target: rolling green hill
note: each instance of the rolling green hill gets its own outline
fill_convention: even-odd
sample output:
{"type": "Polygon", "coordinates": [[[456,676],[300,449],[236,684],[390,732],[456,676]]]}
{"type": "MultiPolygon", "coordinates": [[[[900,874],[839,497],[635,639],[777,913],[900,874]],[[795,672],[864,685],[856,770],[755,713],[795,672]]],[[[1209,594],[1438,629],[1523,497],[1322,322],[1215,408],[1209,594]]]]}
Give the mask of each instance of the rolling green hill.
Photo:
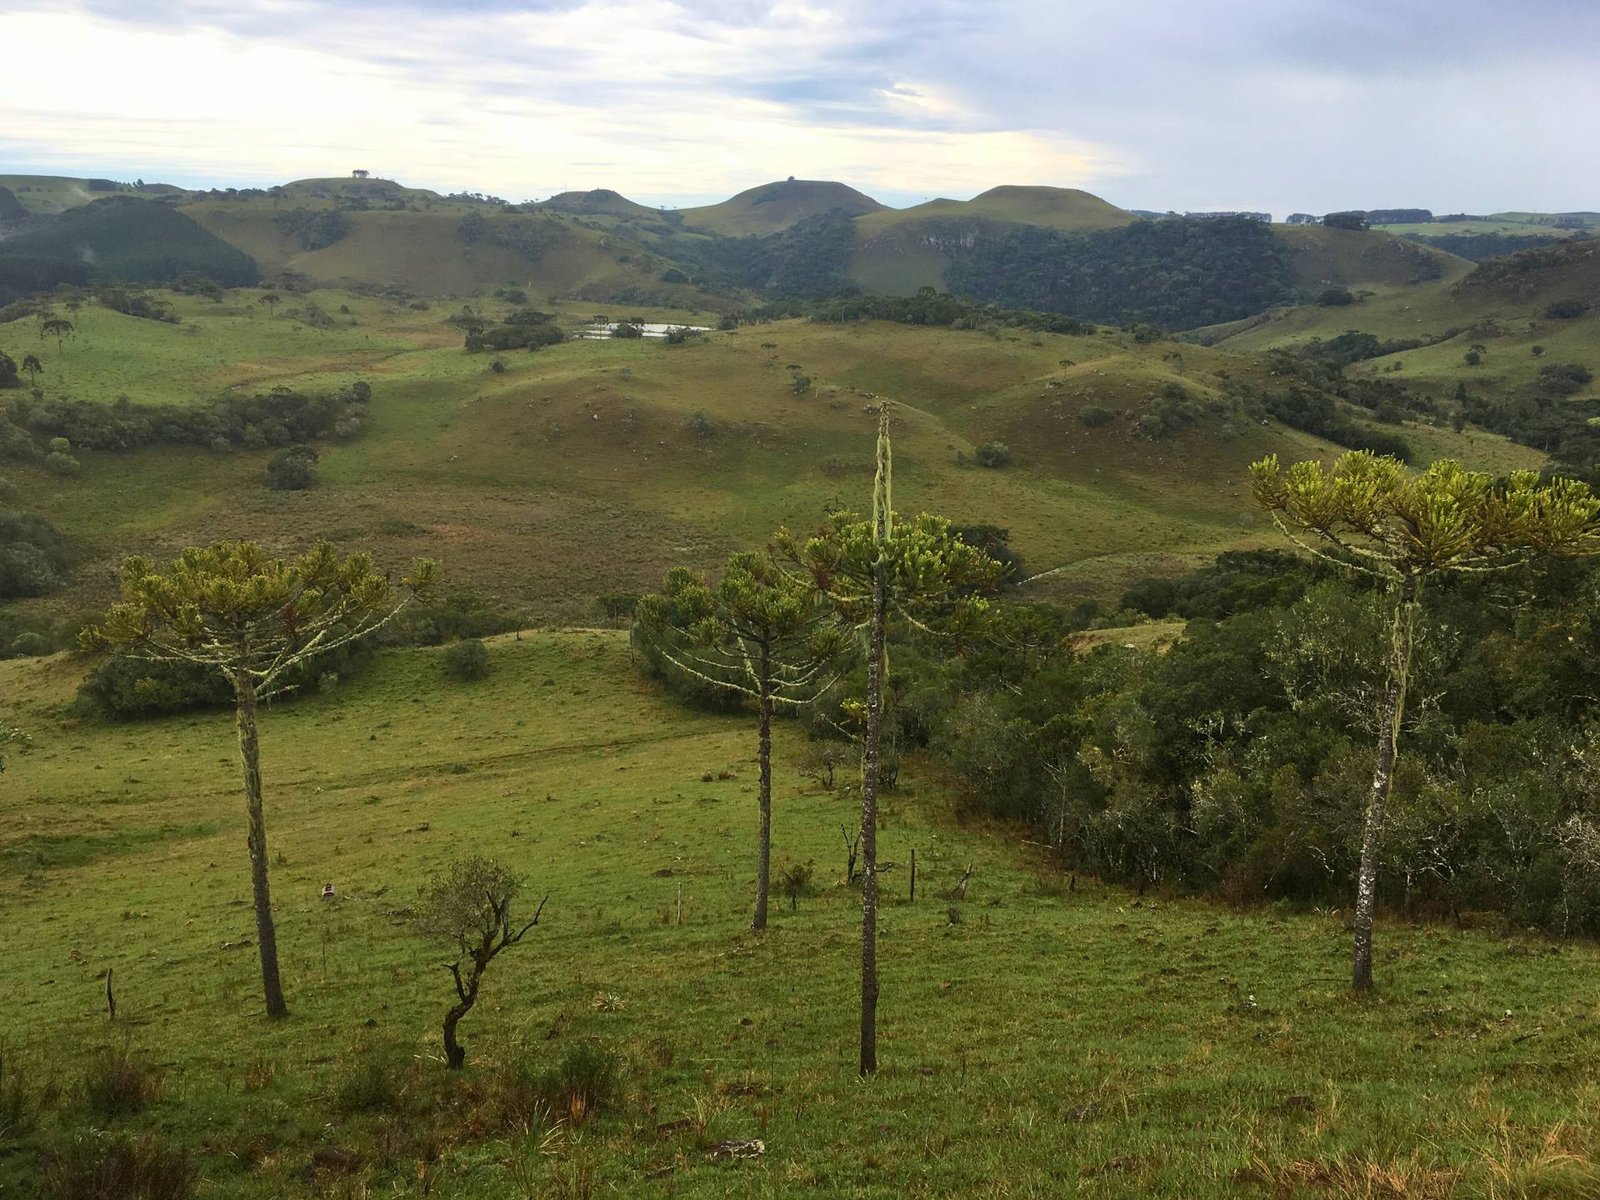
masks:
{"type": "Polygon", "coordinates": [[[0,222],[10,223],[26,219],[29,215],[27,208],[21,204],[14,193],[10,189],[0,186],[0,222]]]}
{"type": "Polygon", "coordinates": [[[147,283],[169,282],[190,271],[208,277],[227,287],[253,284],[260,276],[258,266],[248,255],[209,232],[167,204],[126,196],[113,196],[32,221],[20,233],[0,243],[0,292],[9,300],[27,291],[42,290],[40,280],[53,272],[55,278],[45,288],[58,283],[84,283],[87,279],[147,283]]]}
{"type": "Polygon", "coordinates": [[[961,218],[1035,225],[1067,231],[1085,231],[1120,227],[1136,219],[1130,214],[1083,190],[1036,186],[1001,185],[965,201],[938,199],[904,209],[876,211],[857,221],[865,241],[907,225],[914,225],[929,217],[961,218]]]}
{"type": "Polygon", "coordinates": [[[269,274],[289,270],[323,283],[400,288],[424,296],[477,296],[507,284],[524,287],[542,298],[575,297],[607,298],[637,294],[651,299],[690,306],[710,301],[688,285],[665,283],[660,277],[671,264],[629,236],[560,211],[510,212],[484,205],[437,203],[400,211],[348,211],[343,214],[346,232],[331,244],[310,250],[281,220],[294,209],[288,201],[256,198],[245,201],[204,200],[182,210],[209,231],[252,254],[269,274]]]}
{"type": "Polygon", "coordinates": [[[979,236],[1011,224],[1029,224],[1062,231],[1077,232],[1118,228],[1135,220],[1131,215],[1084,191],[1061,188],[1000,186],[966,201],[939,199],[901,210],[882,210],[857,219],[857,245],[849,263],[848,276],[865,291],[875,294],[908,295],[925,286],[944,288],[946,271],[956,256],[979,236]]]}
{"type": "MultiPolygon", "coordinates": [[[[80,312],[78,336],[60,351],[39,342],[31,321],[0,325],[0,349],[39,351],[45,395],[187,405],[226,390],[328,392],[363,377],[373,384],[372,412],[360,437],[323,444],[319,486],[301,493],[272,492],[260,482],[268,451],[221,454],[185,447],[82,453],[82,477],[64,480],[34,466],[7,464],[3,470],[73,542],[75,588],[26,606],[55,614],[103,601],[117,556],[248,534],[284,546],[323,530],[398,559],[425,552],[441,558],[457,586],[496,596],[544,620],[588,621],[598,595],[647,587],[675,560],[706,564],[737,546],[762,540],[781,524],[815,521],[828,504],[862,504],[869,476],[873,405],[882,397],[901,405],[896,494],[903,508],[934,507],[961,521],[1003,525],[1032,569],[1052,572],[1045,594],[1108,596],[1131,578],[1271,536],[1249,502],[1244,465],[1267,451],[1295,457],[1328,452],[1326,444],[1295,430],[1228,415],[1226,379],[1266,378],[1250,357],[1108,333],[1068,335],[797,321],[743,327],[678,346],[627,340],[586,341],[504,356],[505,372],[491,371],[492,354],[466,355],[444,305],[424,312],[373,297],[335,293],[289,296],[273,315],[246,292],[218,305],[193,297],[171,297],[180,325],[141,321],[91,305],[80,312]],[[1001,471],[970,466],[977,446],[996,439],[1010,445],[1014,463],[1001,471]],[[328,329],[308,326],[296,315],[308,300],[334,316],[328,329]],[[1181,416],[1172,416],[1169,384],[1182,389],[1181,416]]],[[[1432,451],[1496,466],[1538,463],[1539,456],[1482,434],[1430,431],[1432,451]]],[[[662,310],[644,315],[684,321],[689,315],[662,310]]],[[[569,326],[592,310],[568,309],[569,326]]]]}
{"type": "Polygon", "coordinates": [[[588,191],[571,191],[558,194],[540,202],[537,207],[588,215],[603,215],[626,218],[659,219],[661,215],[660,211],[636,203],[616,192],[608,189],[595,189],[588,191]]]}
{"type": "Polygon", "coordinates": [[[1251,351],[1302,346],[1315,338],[1327,340],[1351,329],[1372,334],[1385,341],[1419,339],[1430,344],[1373,359],[1353,369],[1370,372],[1395,368],[1399,381],[1436,390],[1452,389],[1459,382],[1490,388],[1530,382],[1544,361],[1573,358],[1600,366],[1600,242],[1570,241],[1479,264],[1456,266],[1436,282],[1407,287],[1378,287],[1358,304],[1337,307],[1303,306],[1283,309],[1215,331],[1215,345],[1251,351]],[[1479,365],[1468,365],[1464,356],[1473,344],[1485,346],[1479,365]],[[1548,311],[1565,302],[1579,306],[1573,316],[1560,317],[1548,311]]]}
{"type": "Polygon", "coordinates": [[[379,178],[329,177],[317,177],[292,181],[272,190],[290,198],[326,200],[355,199],[370,201],[439,201],[445,198],[433,190],[409,187],[392,180],[379,178]]]}
{"type": "Polygon", "coordinates": [[[1406,286],[1458,278],[1471,270],[1473,264],[1444,252],[1380,231],[1354,231],[1318,226],[1273,226],[1274,232],[1291,248],[1291,269],[1297,285],[1310,291],[1333,285],[1355,288],[1406,286]]]}
{"type": "Polygon", "coordinates": [[[739,236],[778,232],[805,218],[817,216],[836,209],[853,216],[880,211],[885,206],[855,189],[837,182],[788,179],[754,187],[718,204],[677,210],[681,215],[685,227],[727,236],[739,236]]]}

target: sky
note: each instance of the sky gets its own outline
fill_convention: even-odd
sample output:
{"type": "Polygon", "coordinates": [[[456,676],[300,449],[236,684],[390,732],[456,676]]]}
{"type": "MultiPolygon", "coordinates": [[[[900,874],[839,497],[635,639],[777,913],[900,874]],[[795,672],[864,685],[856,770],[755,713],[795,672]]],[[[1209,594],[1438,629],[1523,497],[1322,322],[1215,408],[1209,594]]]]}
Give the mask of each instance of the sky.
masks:
{"type": "Polygon", "coordinates": [[[1411,205],[1446,212],[1600,210],[1600,4],[1592,0],[1429,0],[618,0],[196,0],[8,0],[0,13],[0,172],[93,175],[200,186],[256,186],[361,169],[417,187],[488,192],[516,202],[570,189],[611,188],[647,205],[704,204],[785,176],[841,180],[897,207],[942,195],[962,200],[1000,183],[1084,188],[1127,208],[1309,212],[1411,205]]]}

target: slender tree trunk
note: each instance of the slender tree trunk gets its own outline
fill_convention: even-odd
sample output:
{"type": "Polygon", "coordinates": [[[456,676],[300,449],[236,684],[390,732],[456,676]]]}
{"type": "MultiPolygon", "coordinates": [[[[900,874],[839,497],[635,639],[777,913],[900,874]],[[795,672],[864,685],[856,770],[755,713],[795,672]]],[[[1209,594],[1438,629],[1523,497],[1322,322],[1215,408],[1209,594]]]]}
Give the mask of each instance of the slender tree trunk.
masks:
{"type": "Polygon", "coordinates": [[[859,1072],[863,1076],[876,1072],[876,1009],[879,992],[876,949],[877,887],[876,864],[876,815],[883,702],[886,592],[884,565],[880,562],[875,568],[873,611],[870,626],[863,769],[861,831],[863,900],[862,913],[860,1048],[859,1072]]]}
{"type": "Polygon", "coordinates": [[[480,975],[474,973],[460,1001],[448,1010],[443,1023],[443,1037],[448,1069],[455,1070],[463,1067],[466,1059],[466,1048],[457,1040],[456,1031],[459,1023],[474,1005],[478,991],[480,975]]]}
{"type": "Polygon", "coordinates": [[[1378,860],[1383,822],[1392,786],[1413,655],[1414,632],[1420,582],[1415,574],[1407,574],[1399,584],[1391,631],[1389,678],[1381,710],[1376,762],[1365,816],[1355,909],[1352,987],[1358,993],[1372,988],[1372,935],[1375,910],[1378,860]]]}
{"type": "Polygon", "coordinates": [[[243,775],[248,827],[247,841],[250,857],[256,924],[267,1016],[278,1019],[288,1015],[280,980],[268,875],[268,861],[261,781],[254,681],[242,670],[234,675],[236,695],[236,720],[243,775]]]}
{"type": "Polygon", "coordinates": [[[770,883],[772,778],[771,771],[771,721],[773,709],[771,674],[772,668],[770,646],[762,645],[759,665],[759,822],[758,873],[756,906],[751,928],[758,931],[766,929],[770,883]]]}
{"type": "Polygon", "coordinates": [[[886,661],[886,625],[888,594],[888,541],[892,519],[892,461],[887,406],[880,408],[873,502],[873,539],[875,544],[872,605],[870,614],[863,766],[861,836],[863,873],[860,1041],[859,1074],[864,1077],[877,1071],[876,1010],[879,993],[876,947],[877,888],[876,867],[876,814],[886,661]]]}

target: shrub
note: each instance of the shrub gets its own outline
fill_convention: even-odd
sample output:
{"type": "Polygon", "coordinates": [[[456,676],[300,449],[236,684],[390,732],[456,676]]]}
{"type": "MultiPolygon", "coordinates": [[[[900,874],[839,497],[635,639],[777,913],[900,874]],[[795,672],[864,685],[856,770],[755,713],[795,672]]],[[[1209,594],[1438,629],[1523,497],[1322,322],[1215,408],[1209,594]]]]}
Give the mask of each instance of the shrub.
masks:
{"type": "Polygon", "coordinates": [[[403,1070],[395,1057],[387,1053],[377,1052],[364,1054],[336,1083],[331,1098],[332,1107],[341,1114],[392,1112],[400,1107],[404,1094],[403,1070]]]}
{"type": "Polygon", "coordinates": [[[75,477],[80,473],[81,465],[77,459],[70,454],[58,451],[47,454],[43,461],[43,465],[54,474],[65,477],[75,477]]]}
{"type": "Polygon", "coordinates": [[[92,1134],[79,1136],[67,1149],[56,1154],[45,1170],[46,1193],[54,1200],[185,1200],[192,1195],[199,1174],[187,1151],[165,1143],[153,1134],[136,1139],[92,1134]]]}
{"type": "Polygon", "coordinates": [[[464,681],[474,681],[486,678],[490,672],[490,656],[484,643],[479,638],[467,638],[451,644],[445,652],[444,659],[447,672],[454,678],[464,681]]]}
{"type": "Polygon", "coordinates": [[[1316,303],[1321,306],[1344,306],[1351,305],[1354,301],[1354,296],[1347,288],[1340,286],[1325,288],[1317,297],[1316,303]]]}
{"type": "Polygon", "coordinates": [[[39,657],[51,653],[52,647],[50,640],[43,635],[33,631],[27,631],[17,636],[10,644],[9,654],[14,657],[39,657]]]}
{"type": "Polygon", "coordinates": [[[106,1047],[91,1055],[83,1077],[82,1089],[85,1102],[94,1114],[106,1118],[137,1114],[160,1098],[161,1090],[160,1078],[151,1068],[134,1058],[130,1050],[125,1047],[106,1047]]]}
{"type": "Polygon", "coordinates": [[[613,1050],[594,1042],[584,1041],[570,1045],[557,1065],[538,1077],[536,1092],[553,1113],[568,1115],[575,1123],[589,1115],[614,1106],[621,1099],[621,1060],[613,1050]]]}
{"type": "Polygon", "coordinates": [[[860,753],[855,744],[834,739],[817,739],[809,742],[801,753],[798,764],[799,774],[813,780],[826,790],[833,790],[837,768],[850,766],[859,760],[860,753]]]}
{"type": "Polygon", "coordinates": [[[1091,428],[1102,426],[1113,420],[1116,414],[1112,410],[1096,405],[1089,405],[1080,410],[1078,417],[1079,421],[1084,425],[1091,428]]]}
{"type": "Polygon", "coordinates": [[[978,446],[975,452],[975,461],[981,466],[993,469],[1005,468],[1012,462],[1012,452],[1007,444],[997,441],[989,441],[978,446]]]}
{"type": "Polygon", "coordinates": [[[154,662],[129,655],[112,655],[98,665],[86,678],[79,691],[79,699],[111,716],[132,717],[179,711],[199,707],[220,707],[233,702],[232,688],[220,673],[193,664],[154,662]]]}
{"type": "Polygon", "coordinates": [[[1574,394],[1593,380],[1593,374],[1587,367],[1576,363],[1550,363],[1540,367],[1538,375],[1538,385],[1541,391],[1558,396],[1566,396],[1574,394]]]}
{"type": "Polygon", "coordinates": [[[64,563],[60,535],[48,522],[30,514],[0,511],[0,600],[17,597],[45,595],[61,585],[64,563]]]}
{"type": "Polygon", "coordinates": [[[0,1149],[16,1141],[31,1131],[37,1123],[39,1098],[30,1088],[14,1054],[5,1045],[0,1045],[0,1149]]]}
{"type": "Polygon", "coordinates": [[[627,322],[620,322],[612,329],[610,336],[614,338],[625,339],[637,339],[644,337],[644,331],[639,325],[627,322]]]}
{"type": "Polygon", "coordinates": [[[799,898],[811,894],[814,890],[814,863],[809,861],[804,863],[795,862],[780,864],[777,874],[779,891],[789,899],[792,911],[796,910],[799,898]]]}
{"type": "Polygon", "coordinates": [[[1543,316],[1550,319],[1571,319],[1583,316],[1587,309],[1587,305],[1582,300],[1576,299],[1563,299],[1551,303],[1543,309],[1543,316]]]}
{"type": "Polygon", "coordinates": [[[597,599],[597,607],[603,619],[612,622],[626,621],[631,623],[640,598],[639,592],[611,592],[600,595],[597,599]]]}
{"type": "Polygon", "coordinates": [[[310,488],[315,480],[315,466],[319,458],[318,452],[311,446],[302,444],[287,447],[273,455],[267,464],[264,473],[267,486],[274,490],[304,490],[310,488]]]}

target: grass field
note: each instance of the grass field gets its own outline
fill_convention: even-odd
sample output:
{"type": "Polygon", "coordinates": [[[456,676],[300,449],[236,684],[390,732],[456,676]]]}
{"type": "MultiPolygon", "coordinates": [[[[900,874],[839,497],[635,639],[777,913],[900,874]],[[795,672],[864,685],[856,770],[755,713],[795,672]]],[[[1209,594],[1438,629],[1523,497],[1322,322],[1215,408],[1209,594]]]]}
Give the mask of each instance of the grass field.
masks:
{"type": "MultiPolygon", "coordinates": [[[[339,291],[289,297],[273,316],[245,289],[220,304],[174,296],[183,322],[169,326],[85,306],[76,336],[61,348],[39,339],[31,320],[0,327],[0,347],[41,354],[45,395],[187,404],[233,388],[330,390],[367,377],[376,394],[368,429],[353,441],[323,443],[319,485],[304,493],[270,492],[260,479],[267,452],[224,455],[183,447],[82,455],[82,478],[65,480],[33,468],[7,466],[35,509],[76,540],[75,587],[32,606],[66,612],[105,601],[115,561],[133,550],[166,553],[214,538],[248,536],[288,549],[318,532],[400,563],[421,552],[440,557],[454,585],[504,597],[542,621],[587,623],[597,595],[652,586],[674,561],[708,565],[732,549],[762,542],[780,525],[816,522],[827,505],[859,506],[868,493],[874,404],[882,397],[898,403],[896,503],[1005,527],[1032,571],[1055,571],[1039,594],[1114,596],[1128,580],[1270,536],[1243,487],[1247,462],[1269,451],[1296,457],[1326,453],[1327,445],[1281,426],[1193,427],[1157,442],[1136,435],[1130,419],[1173,380],[1210,396],[1226,373],[1260,372],[1253,359],[1199,347],[1136,343],[1125,335],[1001,335],[878,324],[839,327],[792,321],[719,333],[680,348],[647,341],[571,342],[536,354],[507,354],[504,374],[489,371],[492,356],[463,354],[445,301],[425,312],[339,291]],[[958,464],[982,442],[999,439],[1013,448],[1014,465],[998,471],[958,464]],[[311,329],[290,314],[310,300],[334,317],[333,329],[311,329]],[[1118,415],[1093,429],[1078,418],[1091,405],[1118,415]],[[802,395],[791,386],[799,374],[813,381],[802,395]]],[[[1539,459],[1498,439],[1433,430],[1430,447],[1490,466],[1539,459]]],[[[650,313],[663,319],[693,320],[691,313],[650,313]]]]}
{"type": "Polygon", "coordinates": [[[1600,280],[1600,252],[1576,242],[1534,269],[1495,276],[1489,270],[1469,277],[1452,271],[1440,282],[1405,288],[1377,287],[1357,305],[1327,308],[1311,305],[1279,310],[1223,329],[1219,347],[1250,352],[1303,345],[1312,338],[1330,338],[1349,330],[1369,332],[1384,340],[1423,339],[1433,344],[1372,359],[1347,368],[1354,375],[1394,372],[1386,377],[1434,396],[1446,396],[1462,383],[1475,393],[1492,395],[1532,385],[1541,367],[1552,362],[1574,362],[1600,370],[1600,280]],[[1564,319],[1547,316],[1544,310],[1553,302],[1571,299],[1590,303],[1590,310],[1580,317],[1564,319]],[[1473,346],[1481,346],[1480,361],[1472,366],[1465,356],[1473,346]]]}
{"type": "Polygon", "coordinates": [[[221,714],[110,728],[58,716],[82,667],[66,658],[0,664],[0,689],[36,744],[7,770],[0,876],[8,952],[0,960],[8,1064],[58,1091],[37,1132],[0,1156],[4,1194],[30,1195],[34,1151],[90,1126],[157,1133],[201,1157],[200,1196],[784,1196],[1557,1197],[1600,1195],[1597,1045],[1600,953],[1518,935],[1383,923],[1377,997],[1354,1003],[1346,992],[1347,938],[1340,913],[1242,912],[1066,881],[1006,830],[959,822],[939,781],[914,767],[887,808],[880,855],[902,865],[918,850],[919,900],[907,902],[903,865],[885,874],[881,1075],[865,1085],[854,1074],[855,901],[841,879],[851,800],[802,783],[791,767],[800,732],[779,727],[775,847],[780,859],[815,862],[818,891],[761,937],[745,930],[753,878],[753,736],[748,719],[689,715],[654,695],[633,672],[621,634],[575,631],[493,641],[494,674],[476,685],[445,682],[436,651],[388,653],[354,685],[268,712],[263,737],[274,885],[291,1019],[262,1020],[230,720],[221,714]],[[501,856],[550,899],[541,927],[492,966],[481,1002],[462,1027],[473,1061],[465,1076],[448,1081],[437,1054],[449,979],[399,921],[417,884],[454,854],[501,856]],[[543,1069],[585,1040],[613,1049],[625,1064],[621,1100],[551,1134],[493,1117],[493,1082],[518,1063],[543,1069]],[[95,1047],[123,1041],[163,1078],[165,1095],[141,1114],[107,1121],[86,1114],[77,1084],[95,1047]],[[314,1153],[335,1146],[364,1155],[355,1177],[303,1176],[314,1153]],[[766,1152],[743,1163],[714,1157],[718,1142],[759,1137],[766,1152]],[[120,1000],[116,1027],[105,1019],[104,973],[111,969],[120,1000]],[[972,865],[964,900],[944,895],[972,865]]]}

